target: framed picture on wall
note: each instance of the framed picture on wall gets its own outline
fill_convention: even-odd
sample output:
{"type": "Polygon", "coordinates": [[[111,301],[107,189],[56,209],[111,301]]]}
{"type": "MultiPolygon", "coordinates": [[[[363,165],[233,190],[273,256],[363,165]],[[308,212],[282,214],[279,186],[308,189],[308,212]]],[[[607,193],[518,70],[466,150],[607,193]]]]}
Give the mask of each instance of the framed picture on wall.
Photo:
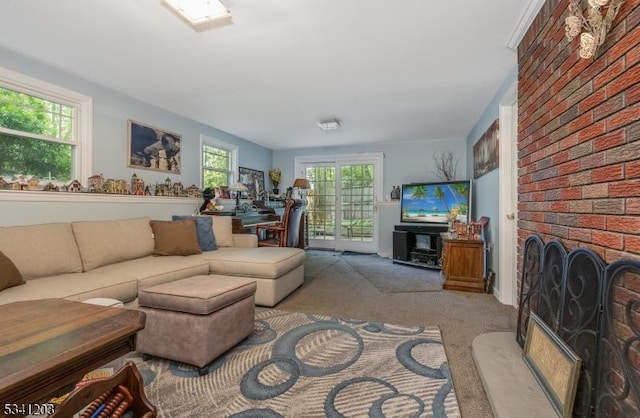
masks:
{"type": "Polygon", "coordinates": [[[247,196],[248,198],[253,199],[259,196],[260,193],[264,192],[265,188],[265,180],[264,171],[249,169],[251,168],[239,167],[239,182],[245,185],[248,189],[247,196]]]}
{"type": "Polygon", "coordinates": [[[181,170],[181,135],[155,127],[144,124],[136,121],[128,120],[128,167],[152,170],[176,174],[180,174],[181,170]]]}
{"type": "Polygon", "coordinates": [[[478,178],[487,173],[499,167],[499,139],[498,135],[499,131],[499,121],[497,118],[478,141],[474,144],[473,149],[474,178],[478,178]]]}

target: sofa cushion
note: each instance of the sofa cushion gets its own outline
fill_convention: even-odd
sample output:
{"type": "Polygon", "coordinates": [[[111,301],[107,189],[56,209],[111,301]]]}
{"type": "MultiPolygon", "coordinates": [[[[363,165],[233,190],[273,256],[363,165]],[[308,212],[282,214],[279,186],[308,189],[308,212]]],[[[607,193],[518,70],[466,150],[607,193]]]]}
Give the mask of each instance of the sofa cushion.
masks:
{"type": "Polygon", "coordinates": [[[15,265],[9,258],[0,251],[0,291],[11,287],[20,285],[25,283],[24,279],[15,265]]]}
{"type": "Polygon", "coordinates": [[[209,261],[210,273],[237,276],[276,279],[304,263],[305,254],[303,250],[298,248],[274,247],[260,247],[256,248],[223,248],[217,251],[204,253],[202,257],[209,261]]]}
{"type": "Polygon", "coordinates": [[[216,239],[213,231],[212,220],[212,216],[185,216],[173,215],[172,220],[196,219],[196,228],[198,243],[202,251],[212,251],[217,249],[216,239]]]}
{"type": "Polygon", "coordinates": [[[0,227],[0,249],[15,265],[25,280],[41,277],[67,273],[82,272],[82,264],[76,243],[71,224],[67,223],[54,223],[23,226],[0,227]]]}
{"type": "Polygon", "coordinates": [[[214,215],[212,221],[214,234],[216,238],[216,242],[218,247],[233,247],[232,217],[228,216],[220,216],[214,215]]]}
{"type": "Polygon", "coordinates": [[[151,221],[151,227],[153,231],[155,244],[153,254],[155,256],[161,256],[180,255],[185,256],[203,253],[197,241],[196,222],[194,218],[177,221],[161,221],[155,220],[151,221]]]}
{"type": "Polygon", "coordinates": [[[29,280],[23,285],[10,288],[0,292],[0,304],[18,301],[51,298],[62,298],[79,301],[100,297],[116,299],[125,302],[135,299],[137,295],[137,281],[126,277],[101,274],[97,270],[85,273],[72,273],[56,275],[29,280]]]}
{"type": "Polygon", "coordinates": [[[72,226],[81,256],[84,271],[89,271],[101,266],[125,260],[133,259],[151,255],[154,247],[153,234],[150,225],[150,218],[144,217],[121,220],[73,222],[72,226]]]}
{"type": "Polygon", "coordinates": [[[208,261],[201,258],[201,255],[193,255],[188,257],[176,256],[155,257],[151,256],[122,262],[102,267],[95,271],[103,274],[107,274],[112,276],[125,277],[132,280],[138,280],[138,288],[143,288],[182,279],[188,277],[210,273],[208,261]]]}

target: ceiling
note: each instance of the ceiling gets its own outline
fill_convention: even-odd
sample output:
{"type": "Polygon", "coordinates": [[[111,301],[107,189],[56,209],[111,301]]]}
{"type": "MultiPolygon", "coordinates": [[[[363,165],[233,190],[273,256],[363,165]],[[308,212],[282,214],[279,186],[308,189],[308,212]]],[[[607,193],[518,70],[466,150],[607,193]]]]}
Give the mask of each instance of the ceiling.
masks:
{"type": "Polygon", "coordinates": [[[2,0],[0,7],[0,45],[96,83],[270,148],[280,149],[384,142],[466,138],[493,96],[516,63],[516,53],[506,46],[531,0],[270,0],[222,0],[233,15],[233,23],[197,32],[157,0],[2,0]],[[337,117],[343,125],[336,131],[321,131],[316,124],[320,119],[337,117]]]}

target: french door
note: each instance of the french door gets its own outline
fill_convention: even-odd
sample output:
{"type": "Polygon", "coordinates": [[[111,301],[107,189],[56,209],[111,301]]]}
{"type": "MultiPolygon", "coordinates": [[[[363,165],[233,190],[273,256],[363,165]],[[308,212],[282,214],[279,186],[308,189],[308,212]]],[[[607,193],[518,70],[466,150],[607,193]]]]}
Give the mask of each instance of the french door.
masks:
{"type": "Polygon", "coordinates": [[[308,204],[307,210],[309,245],[316,248],[332,249],[338,251],[377,252],[378,248],[376,200],[382,196],[382,154],[364,154],[360,155],[351,155],[315,157],[296,157],[296,173],[308,179],[312,187],[307,193],[308,204]]]}

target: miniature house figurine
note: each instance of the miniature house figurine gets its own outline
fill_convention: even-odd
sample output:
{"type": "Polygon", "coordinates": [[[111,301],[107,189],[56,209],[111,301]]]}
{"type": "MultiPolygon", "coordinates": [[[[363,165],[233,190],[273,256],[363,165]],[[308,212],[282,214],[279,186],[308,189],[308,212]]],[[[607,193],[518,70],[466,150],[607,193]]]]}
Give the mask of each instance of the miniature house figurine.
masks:
{"type": "Polygon", "coordinates": [[[137,189],[138,179],[139,179],[136,173],[135,173],[131,176],[130,185],[130,189],[131,191],[135,191],[137,189]]]}
{"type": "Polygon", "coordinates": [[[73,180],[64,184],[62,189],[64,191],[77,193],[82,191],[82,186],[79,180],[73,180]]]}
{"type": "Polygon", "coordinates": [[[88,188],[89,192],[101,193],[103,192],[104,178],[102,174],[98,175],[94,175],[88,178],[88,188]]]}
{"type": "Polygon", "coordinates": [[[39,184],[40,182],[38,177],[36,176],[32,176],[27,182],[27,190],[39,190],[40,188],[39,184]]]}

